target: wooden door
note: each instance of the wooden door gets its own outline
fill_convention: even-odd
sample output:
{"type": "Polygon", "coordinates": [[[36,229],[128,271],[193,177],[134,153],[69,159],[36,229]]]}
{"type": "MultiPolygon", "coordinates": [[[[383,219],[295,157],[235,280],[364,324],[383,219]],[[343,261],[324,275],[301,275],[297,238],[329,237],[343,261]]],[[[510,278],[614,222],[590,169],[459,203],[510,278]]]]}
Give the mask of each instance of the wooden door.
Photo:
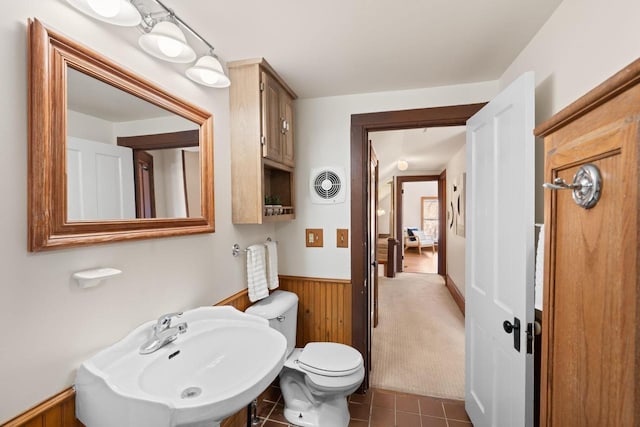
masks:
{"type": "Polygon", "coordinates": [[[282,162],[289,166],[295,166],[294,134],[294,129],[293,125],[294,121],[293,110],[293,99],[286,91],[282,90],[280,96],[281,100],[280,105],[280,109],[282,116],[281,128],[282,136],[281,135],[282,143],[282,162]]]}
{"type": "Polygon", "coordinates": [[[264,88],[262,91],[262,119],[263,157],[279,162],[282,162],[281,128],[280,99],[281,88],[277,81],[267,73],[261,72],[261,80],[264,88]]]}
{"type": "Polygon", "coordinates": [[[134,150],[135,174],[135,189],[136,211],[137,218],[156,218],[155,190],[154,180],[153,157],[148,152],[141,150],[134,150]]]}
{"type": "Polygon", "coordinates": [[[640,86],[634,86],[640,79],[640,61],[636,62],[537,128],[535,133],[545,137],[545,179],[548,183],[559,177],[570,184],[581,165],[592,164],[598,168],[602,177],[601,198],[591,209],[584,209],[574,202],[571,190],[545,190],[545,243],[542,362],[541,379],[541,425],[551,427],[576,426],[589,427],[638,426],[640,422],[640,408],[638,332],[638,146],[640,139],[640,86]]]}
{"type": "Polygon", "coordinates": [[[374,328],[378,326],[378,291],[379,283],[378,272],[379,266],[377,261],[378,257],[378,222],[377,218],[378,202],[378,180],[379,182],[378,160],[374,148],[369,140],[370,154],[370,239],[370,251],[371,261],[370,276],[374,285],[372,296],[372,324],[374,328]]]}
{"type": "Polygon", "coordinates": [[[527,338],[527,325],[534,322],[533,280],[534,252],[534,139],[532,133],[534,125],[534,77],[532,71],[521,76],[467,121],[467,150],[466,237],[465,393],[465,407],[474,426],[527,427],[533,425],[533,354],[527,338]]]}

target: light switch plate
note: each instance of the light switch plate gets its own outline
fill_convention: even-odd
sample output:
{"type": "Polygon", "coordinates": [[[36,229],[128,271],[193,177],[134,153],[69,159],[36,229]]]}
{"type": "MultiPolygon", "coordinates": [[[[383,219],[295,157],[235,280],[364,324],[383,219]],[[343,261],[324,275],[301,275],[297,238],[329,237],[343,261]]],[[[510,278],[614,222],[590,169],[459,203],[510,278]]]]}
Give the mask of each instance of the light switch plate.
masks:
{"type": "Polygon", "coordinates": [[[323,229],[306,229],[305,234],[306,247],[323,247],[323,229]]]}
{"type": "Polygon", "coordinates": [[[336,246],[339,248],[347,248],[349,247],[348,234],[348,229],[337,229],[336,242],[336,246]]]}

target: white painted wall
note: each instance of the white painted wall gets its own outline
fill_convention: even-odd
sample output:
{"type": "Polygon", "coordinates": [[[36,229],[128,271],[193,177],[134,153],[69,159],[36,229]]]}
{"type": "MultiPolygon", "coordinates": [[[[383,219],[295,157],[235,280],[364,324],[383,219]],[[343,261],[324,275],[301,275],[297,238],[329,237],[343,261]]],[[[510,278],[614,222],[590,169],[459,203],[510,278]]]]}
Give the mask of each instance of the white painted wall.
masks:
{"type": "MultiPolygon", "coordinates": [[[[447,273],[451,278],[463,296],[465,295],[465,238],[457,235],[455,231],[455,222],[453,228],[449,228],[448,223],[446,227],[447,245],[447,273]]],[[[447,207],[450,205],[452,197],[452,184],[458,181],[461,173],[466,173],[466,144],[450,159],[446,166],[446,174],[447,188],[446,199],[447,207]]],[[[461,138],[466,138],[463,134],[461,138]]]]}
{"type": "MultiPolygon", "coordinates": [[[[536,77],[536,124],[541,123],[604,81],[640,56],[640,26],[637,21],[640,14],[640,2],[633,0],[564,0],[532,40],[500,78],[500,85],[503,89],[518,76],[524,72],[534,70],[536,77]]],[[[543,143],[539,141],[536,147],[536,222],[543,222],[543,192],[541,188],[543,180],[543,143]]]]}
{"type": "Polygon", "coordinates": [[[417,227],[422,230],[421,209],[421,197],[438,197],[438,181],[430,181],[428,182],[407,182],[403,183],[403,187],[404,191],[403,198],[402,224],[403,228],[408,227],[417,227]]]}
{"type": "Polygon", "coordinates": [[[198,129],[198,125],[176,114],[172,116],[124,122],[114,123],[114,131],[117,136],[131,136],[144,135],[158,133],[165,133],[185,131],[198,129]]]}
{"type": "Polygon", "coordinates": [[[137,46],[138,30],[99,23],[78,13],[64,1],[26,0],[4,4],[0,25],[0,50],[7,60],[0,69],[0,118],[3,134],[0,140],[0,193],[5,202],[0,223],[0,271],[0,323],[3,327],[2,348],[0,352],[0,424],[72,384],[78,365],[100,349],[118,340],[136,326],[163,313],[214,303],[244,288],[244,259],[231,256],[231,246],[237,242],[243,247],[275,235],[273,226],[233,226],[231,222],[228,90],[211,89],[195,85],[182,74],[184,66],[168,65],[145,54],[137,46]],[[185,99],[213,113],[214,119],[216,233],[196,236],[156,239],[36,253],[27,253],[27,45],[26,19],[34,16],[73,39],[77,40],[185,99]],[[122,270],[123,274],[94,289],[80,290],[70,277],[73,272],[98,266],[111,266],[122,270]]]}
{"type": "MultiPolygon", "coordinates": [[[[296,221],[276,225],[279,244],[280,271],[285,274],[315,277],[350,279],[350,249],[336,248],[336,228],[350,228],[350,204],[348,195],[346,203],[337,205],[316,205],[311,203],[308,190],[309,174],[312,168],[335,165],[343,167],[350,178],[350,123],[352,114],[483,102],[492,98],[497,92],[497,81],[481,83],[422,89],[341,96],[297,100],[295,104],[296,111],[296,221]],[[324,248],[306,248],[304,240],[305,228],[324,228],[324,248]]],[[[350,181],[347,177],[347,190],[350,195],[350,181]]]]}
{"type": "Polygon", "coordinates": [[[79,112],[67,110],[67,135],[99,142],[110,144],[116,144],[116,140],[114,130],[114,123],[97,117],[79,112]]]}
{"type": "MultiPolygon", "coordinates": [[[[378,233],[381,234],[391,235],[391,199],[391,195],[388,191],[383,197],[379,198],[378,203],[378,233]]],[[[385,186],[389,187],[390,183],[385,186]]]]}

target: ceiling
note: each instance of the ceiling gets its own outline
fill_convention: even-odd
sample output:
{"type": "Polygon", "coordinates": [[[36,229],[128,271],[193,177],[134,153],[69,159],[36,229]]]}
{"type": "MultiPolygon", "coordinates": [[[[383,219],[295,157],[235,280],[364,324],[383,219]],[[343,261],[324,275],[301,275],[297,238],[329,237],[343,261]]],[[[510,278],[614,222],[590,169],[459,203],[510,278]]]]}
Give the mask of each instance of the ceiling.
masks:
{"type": "MultiPolygon", "coordinates": [[[[165,4],[216,47],[216,52],[223,62],[264,56],[301,98],[430,87],[498,79],[561,2],[556,0],[517,1],[511,0],[326,0],[313,2],[296,0],[253,0],[233,1],[211,0],[164,0],[165,4]]],[[[207,52],[203,45],[194,39],[192,44],[199,55],[207,52]]]]}
{"type": "Polygon", "coordinates": [[[122,122],[174,116],[174,114],[162,108],[110,85],[69,67],[67,71],[67,101],[69,110],[80,112],[111,122],[122,122]]]}
{"type": "Polygon", "coordinates": [[[466,137],[465,126],[422,128],[415,129],[373,132],[368,134],[376,153],[379,163],[379,183],[382,185],[389,181],[393,175],[413,175],[427,172],[439,174],[445,167],[448,162],[465,144],[466,137]],[[401,159],[407,161],[409,165],[408,169],[402,173],[397,169],[397,162],[401,159]]]}

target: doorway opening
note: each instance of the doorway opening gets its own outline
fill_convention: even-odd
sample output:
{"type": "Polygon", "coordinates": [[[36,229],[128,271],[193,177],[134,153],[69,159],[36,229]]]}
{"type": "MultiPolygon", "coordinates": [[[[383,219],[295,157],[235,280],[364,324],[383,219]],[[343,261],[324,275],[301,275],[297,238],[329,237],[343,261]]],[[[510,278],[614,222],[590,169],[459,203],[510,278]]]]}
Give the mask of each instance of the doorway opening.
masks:
{"type": "MultiPolygon", "coordinates": [[[[363,242],[363,245],[353,244],[351,250],[352,298],[352,343],[364,356],[366,367],[362,388],[366,390],[370,387],[370,376],[372,348],[372,315],[374,308],[373,283],[371,270],[376,268],[375,255],[376,241],[371,238],[370,227],[372,217],[378,214],[371,209],[370,174],[370,149],[369,134],[376,131],[455,126],[463,126],[470,117],[482,108],[485,103],[456,106],[353,115],[351,122],[351,171],[352,177],[351,196],[351,226],[353,242],[363,242]]],[[[446,264],[441,273],[446,276],[446,264]]]]}
{"type": "MultiPolygon", "coordinates": [[[[445,286],[447,243],[452,236],[447,224],[445,208],[453,196],[446,186],[448,167],[455,174],[464,169],[466,134],[466,126],[450,126],[386,131],[369,133],[372,147],[376,154],[380,180],[377,213],[378,244],[382,253],[386,253],[383,244],[389,238],[397,240],[397,275],[383,278],[380,270],[374,288],[374,327],[372,334],[371,387],[426,396],[464,400],[464,317],[445,286]]],[[[450,259],[453,269],[464,273],[464,252],[450,259]]]]}

